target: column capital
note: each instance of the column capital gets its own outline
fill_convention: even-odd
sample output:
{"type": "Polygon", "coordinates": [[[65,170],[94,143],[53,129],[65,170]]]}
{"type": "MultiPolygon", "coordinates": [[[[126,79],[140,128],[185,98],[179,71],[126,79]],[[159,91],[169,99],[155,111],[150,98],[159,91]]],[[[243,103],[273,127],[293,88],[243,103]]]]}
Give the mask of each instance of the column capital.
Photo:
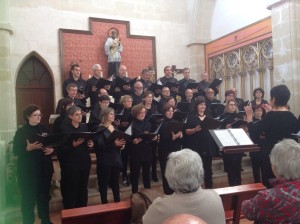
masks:
{"type": "Polygon", "coordinates": [[[0,32],[2,30],[7,31],[11,34],[13,34],[14,33],[13,28],[10,23],[6,23],[0,22],[0,32]]]}
{"type": "Polygon", "coordinates": [[[273,7],[277,7],[281,5],[282,4],[287,3],[285,2],[290,2],[290,0],[267,0],[267,9],[272,10],[273,7]]]}

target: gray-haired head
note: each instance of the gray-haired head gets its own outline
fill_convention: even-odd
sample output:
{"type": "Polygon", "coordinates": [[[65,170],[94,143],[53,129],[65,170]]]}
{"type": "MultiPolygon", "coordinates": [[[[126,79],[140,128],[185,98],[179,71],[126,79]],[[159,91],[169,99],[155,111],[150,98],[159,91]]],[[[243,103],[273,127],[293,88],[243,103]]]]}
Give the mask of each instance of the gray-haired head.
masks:
{"type": "Polygon", "coordinates": [[[71,107],[70,107],[67,112],[69,114],[67,115],[72,115],[77,111],[81,111],[81,108],[75,105],[71,107]]]}
{"type": "Polygon", "coordinates": [[[203,182],[204,172],[203,167],[202,160],[199,154],[189,149],[184,149],[179,151],[171,153],[168,158],[165,175],[169,185],[175,192],[188,193],[197,191],[203,182]]]}
{"type": "Polygon", "coordinates": [[[94,64],[92,67],[93,70],[95,70],[100,67],[101,69],[101,65],[99,64],[94,64]]]}
{"type": "Polygon", "coordinates": [[[273,167],[273,171],[276,177],[280,177],[285,179],[288,180],[295,180],[300,178],[300,145],[295,141],[291,139],[284,139],[275,145],[272,150],[270,156],[270,160],[273,167]]]}

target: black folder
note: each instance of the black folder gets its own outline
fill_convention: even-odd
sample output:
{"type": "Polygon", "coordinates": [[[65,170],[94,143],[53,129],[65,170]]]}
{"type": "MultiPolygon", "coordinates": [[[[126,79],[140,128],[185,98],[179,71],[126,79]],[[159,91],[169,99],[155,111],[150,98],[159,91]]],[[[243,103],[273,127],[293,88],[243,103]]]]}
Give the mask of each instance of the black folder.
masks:
{"type": "Polygon", "coordinates": [[[118,103],[113,103],[111,101],[108,107],[110,107],[114,109],[115,111],[116,112],[122,109],[122,105],[118,103]]]}
{"type": "Polygon", "coordinates": [[[101,78],[100,78],[97,83],[96,85],[97,89],[99,89],[103,88],[108,85],[111,85],[112,81],[101,78]]]}
{"type": "Polygon", "coordinates": [[[188,114],[187,112],[175,111],[173,115],[173,120],[181,122],[185,122],[187,118],[188,114]]]}
{"type": "Polygon", "coordinates": [[[210,108],[211,111],[213,111],[217,109],[220,111],[224,111],[225,107],[225,105],[221,103],[211,103],[210,108]]]}
{"type": "Polygon", "coordinates": [[[231,124],[231,128],[241,128],[241,126],[246,126],[248,123],[245,121],[240,119],[236,121],[231,124]]]}
{"type": "Polygon", "coordinates": [[[165,127],[162,131],[167,135],[171,135],[172,133],[177,134],[178,132],[183,130],[185,123],[181,122],[173,121],[171,121],[167,123],[165,127]]]}
{"type": "Polygon", "coordinates": [[[190,102],[192,103],[184,102],[178,102],[177,104],[177,108],[179,111],[189,113],[193,111],[195,104],[196,103],[190,102]]]}
{"type": "Polygon", "coordinates": [[[91,109],[92,108],[87,106],[81,105],[75,105],[78,106],[83,112],[88,113],[91,109]]]}
{"type": "Polygon", "coordinates": [[[124,132],[118,130],[114,130],[109,136],[106,140],[108,142],[113,142],[117,139],[122,140],[120,139],[125,139],[123,140],[127,141],[131,140],[131,135],[129,135],[124,132]]]}
{"type": "Polygon", "coordinates": [[[152,114],[149,119],[149,122],[152,123],[160,123],[162,121],[163,117],[163,115],[161,114],[152,114]]]}
{"type": "Polygon", "coordinates": [[[58,133],[60,134],[55,134],[44,136],[40,134],[35,134],[29,137],[28,139],[30,143],[38,142],[43,144],[43,147],[54,147],[60,145],[60,144],[64,137],[64,134],[62,133],[58,133]]]}
{"type": "Polygon", "coordinates": [[[156,93],[157,90],[160,90],[161,91],[163,86],[156,83],[152,83],[150,87],[149,86],[148,91],[151,91],[152,93],[156,93]]]}
{"type": "Polygon", "coordinates": [[[201,125],[201,128],[206,130],[217,129],[220,127],[220,121],[216,120],[212,118],[210,118],[206,116],[204,120],[202,121],[200,127],[201,125]]]}
{"type": "Polygon", "coordinates": [[[137,80],[137,78],[133,79],[129,81],[127,81],[117,76],[116,78],[116,82],[115,86],[116,85],[115,87],[119,87],[119,88],[123,89],[124,84],[125,85],[132,86],[137,80]]]}
{"type": "Polygon", "coordinates": [[[85,140],[83,141],[91,140],[95,139],[95,138],[103,133],[107,128],[105,128],[107,127],[103,128],[95,132],[75,132],[70,134],[69,138],[73,141],[73,140],[77,140],[81,138],[85,140]]]}
{"type": "Polygon", "coordinates": [[[156,129],[154,132],[150,133],[142,133],[138,135],[138,138],[144,139],[142,140],[146,142],[151,142],[155,136],[157,136],[160,129],[162,125],[162,122],[156,129]]]}
{"type": "Polygon", "coordinates": [[[174,88],[172,87],[178,88],[179,84],[178,83],[170,82],[165,82],[167,83],[163,86],[170,88],[168,89],[174,88]]]}
{"type": "Polygon", "coordinates": [[[198,85],[198,83],[194,82],[192,83],[188,83],[186,89],[197,89],[198,85]]]}
{"type": "Polygon", "coordinates": [[[222,82],[223,81],[222,78],[218,78],[220,79],[214,79],[211,83],[208,88],[210,88],[214,90],[216,95],[218,92],[219,92],[217,88],[222,82]]]}

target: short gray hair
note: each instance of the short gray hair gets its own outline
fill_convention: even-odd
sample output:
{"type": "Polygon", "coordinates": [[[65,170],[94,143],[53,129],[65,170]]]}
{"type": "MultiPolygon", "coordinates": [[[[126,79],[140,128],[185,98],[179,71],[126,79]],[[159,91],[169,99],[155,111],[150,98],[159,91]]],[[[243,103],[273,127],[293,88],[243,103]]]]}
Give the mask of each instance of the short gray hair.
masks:
{"type": "Polygon", "coordinates": [[[204,172],[203,167],[202,160],[198,153],[193,151],[189,149],[182,149],[181,151],[174,152],[169,155],[166,167],[165,175],[169,185],[175,192],[188,193],[197,191],[203,182],[204,172]]]}
{"type": "Polygon", "coordinates": [[[300,178],[300,145],[295,141],[291,139],[284,139],[275,145],[272,150],[270,155],[270,159],[271,163],[276,169],[276,173],[278,176],[287,180],[295,180],[300,178]]]}
{"type": "Polygon", "coordinates": [[[99,67],[101,67],[101,65],[99,64],[94,64],[92,67],[93,70],[95,70],[99,67]]]}

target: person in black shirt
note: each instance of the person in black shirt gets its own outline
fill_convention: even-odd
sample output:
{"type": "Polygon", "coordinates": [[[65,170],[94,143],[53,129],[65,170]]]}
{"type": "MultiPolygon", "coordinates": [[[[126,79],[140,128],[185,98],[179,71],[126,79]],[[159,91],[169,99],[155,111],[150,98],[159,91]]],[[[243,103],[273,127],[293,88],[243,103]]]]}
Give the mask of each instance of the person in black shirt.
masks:
{"type": "Polygon", "coordinates": [[[159,132],[160,138],[160,140],[158,144],[158,155],[162,174],[163,186],[164,193],[168,195],[169,195],[175,192],[169,187],[169,186],[167,181],[165,177],[166,163],[167,163],[168,155],[172,152],[179,151],[181,148],[181,140],[183,136],[182,130],[177,133],[173,133],[169,134],[164,130],[169,122],[174,121],[172,119],[175,109],[172,105],[168,104],[166,104],[163,108],[162,112],[164,117],[163,123],[161,127],[159,132]]]}
{"type": "MultiPolygon", "coordinates": [[[[197,82],[193,79],[190,79],[190,69],[188,68],[183,68],[182,71],[183,75],[183,79],[179,80],[178,82],[179,86],[178,91],[181,97],[183,98],[185,94],[185,90],[186,90],[189,83],[195,83],[197,82]]],[[[193,93],[197,93],[199,91],[196,89],[192,89],[193,93]]]]}
{"type": "Polygon", "coordinates": [[[53,133],[63,133],[64,130],[63,129],[66,123],[69,119],[67,115],[67,113],[68,109],[74,105],[74,103],[73,99],[67,98],[63,98],[61,102],[60,116],[55,119],[53,126],[53,133]]]}
{"type": "Polygon", "coordinates": [[[165,86],[167,82],[175,83],[176,84],[178,83],[177,79],[172,76],[172,68],[169,66],[165,66],[164,71],[164,73],[165,75],[157,80],[157,83],[163,85],[161,86],[165,86]]]}
{"type": "Polygon", "coordinates": [[[151,74],[149,70],[147,69],[143,69],[141,73],[141,79],[139,80],[143,85],[144,92],[148,91],[148,90],[152,83],[151,79],[150,81],[152,75],[151,74]]]}
{"type": "Polygon", "coordinates": [[[287,108],[287,104],[290,98],[290,92],[286,85],[279,85],[274,87],[270,91],[270,100],[269,104],[261,104],[262,108],[267,112],[266,115],[262,121],[254,123],[253,120],[253,114],[252,105],[245,107],[246,117],[247,115],[248,129],[250,135],[258,136],[262,133],[265,133],[265,146],[263,149],[263,166],[262,179],[263,183],[266,187],[270,188],[272,187],[269,181],[270,178],[274,178],[270,161],[269,156],[274,145],[283,139],[287,138],[289,139],[293,139],[292,133],[297,133],[299,129],[297,119],[287,108]]]}
{"type": "MultiPolygon", "coordinates": [[[[123,95],[129,95],[133,92],[131,92],[131,87],[128,83],[128,85],[124,85],[120,87],[115,84],[117,84],[116,79],[115,77],[112,82],[111,89],[112,96],[115,98],[115,103],[118,103],[120,99],[123,95]]],[[[127,69],[125,65],[121,65],[119,68],[118,73],[118,77],[124,80],[125,81],[130,81],[131,79],[127,77],[127,69]]]]}
{"type": "Polygon", "coordinates": [[[268,101],[267,101],[263,99],[264,97],[264,91],[263,89],[259,87],[259,88],[254,89],[253,94],[254,100],[253,100],[250,102],[252,107],[256,106],[257,105],[268,104],[268,101]]]}
{"type": "Polygon", "coordinates": [[[138,104],[141,103],[142,103],[143,95],[143,85],[140,81],[136,81],[134,84],[134,91],[131,95],[133,99],[133,106],[138,104]]]}
{"type": "Polygon", "coordinates": [[[204,176],[205,188],[213,188],[212,175],[212,151],[214,143],[210,135],[208,130],[201,127],[201,125],[209,116],[205,113],[206,105],[205,98],[201,96],[198,96],[195,101],[195,105],[194,112],[189,115],[185,127],[185,131],[183,148],[189,148],[199,153],[202,159],[203,163],[204,172],[205,172],[204,176]]]}
{"type": "MultiPolygon", "coordinates": [[[[86,89],[85,91],[87,99],[89,96],[90,100],[90,104],[92,107],[93,109],[94,105],[96,105],[98,98],[98,90],[96,86],[99,80],[101,80],[103,75],[102,68],[99,64],[94,64],[92,68],[93,70],[93,77],[89,78],[86,83],[86,89]]],[[[107,91],[111,90],[110,89],[110,85],[107,85],[103,88],[107,91]]]]}
{"type": "Polygon", "coordinates": [[[216,118],[220,116],[224,111],[224,106],[220,105],[222,101],[215,99],[215,94],[213,89],[212,88],[208,88],[205,90],[206,106],[206,113],[210,114],[213,118],[216,118]],[[218,106],[214,107],[213,108],[212,104],[219,104],[218,106]]]}
{"type": "Polygon", "coordinates": [[[49,213],[49,203],[50,197],[49,193],[50,189],[53,172],[53,165],[51,155],[54,150],[52,147],[45,147],[39,142],[30,142],[30,138],[37,134],[46,135],[49,133],[45,126],[40,125],[42,115],[38,106],[34,105],[28,105],[23,112],[23,117],[26,122],[27,123],[16,131],[13,142],[13,149],[14,153],[17,157],[17,175],[21,196],[21,207],[23,222],[24,224],[35,223],[35,216],[34,212],[35,204],[37,204],[38,214],[42,224],[51,224],[49,213]]]}
{"type": "MultiPolygon", "coordinates": [[[[224,169],[227,173],[228,177],[229,186],[234,186],[241,185],[241,169],[242,171],[241,163],[242,161],[243,153],[232,153],[228,154],[224,153],[223,158],[224,165],[224,169]]],[[[219,119],[221,123],[220,129],[222,129],[231,128],[231,124],[238,120],[243,118],[238,112],[237,103],[232,99],[226,101],[225,111],[226,112],[221,115],[220,115],[219,119]]]]}
{"type": "MultiPolygon", "coordinates": [[[[143,183],[145,189],[150,189],[150,171],[152,160],[152,149],[151,142],[146,141],[139,137],[140,134],[147,133],[151,133],[151,124],[145,120],[146,112],[145,105],[139,104],[132,108],[132,114],[133,118],[132,127],[132,139],[133,137],[132,145],[129,149],[130,167],[130,175],[132,187],[132,193],[136,193],[138,190],[138,185],[139,181],[140,171],[142,168],[143,183]]],[[[151,140],[156,142],[157,138],[156,137],[151,140]]]]}
{"type": "Polygon", "coordinates": [[[125,149],[125,140],[121,139],[116,139],[112,142],[108,142],[106,141],[115,129],[117,131],[117,127],[113,125],[115,117],[115,111],[109,107],[102,110],[100,115],[101,119],[101,124],[99,129],[107,128],[102,135],[97,137],[95,150],[97,158],[97,171],[98,183],[101,199],[102,204],[108,204],[107,195],[107,188],[109,184],[112,189],[113,195],[115,203],[120,201],[119,180],[120,171],[122,168],[121,150],[125,149]]]}
{"type": "Polygon", "coordinates": [[[86,103],[85,91],[86,89],[86,82],[82,77],[80,66],[77,64],[73,64],[71,67],[69,74],[69,79],[65,80],[63,83],[63,96],[66,97],[68,96],[67,87],[68,85],[72,83],[76,85],[78,89],[78,91],[75,97],[75,98],[80,100],[83,105],[87,104],[86,103]]]}
{"type": "Polygon", "coordinates": [[[99,126],[100,122],[100,114],[101,110],[108,107],[110,103],[110,99],[108,95],[102,95],[99,97],[99,101],[98,103],[92,110],[90,114],[89,123],[91,123],[95,122],[97,127],[99,126]]]}
{"type": "Polygon", "coordinates": [[[161,114],[162,111],[162,107],[166,104],[166,98],[170,96],[170,89],[167,87],[163,87],[162,89],[161,98],[158,105],[158,110],[161,114]]]}
{"type": "Polygon", "coordinates": [[[80,108],[76,106],[72,106],[68,111],[68,115],[71,120],[70,124],[67,124],[65,128],[65,136],[64,140],[62,144],[62,148],[60,164],[61,168],[61,191],[63,199],[63,204],[65,209],[83,207],[87,205],[88,197],[88,183],[90,171],[91,164],[91,160],[89,152],[89,148],[93,147],[94,143],[90,139],[86,142],[83,138],[76,139],[72,139],[71,136],[72,133],[85,132],[89,131],[86,125],[81,124],[82,117],[82,113],[80,108]]]}

